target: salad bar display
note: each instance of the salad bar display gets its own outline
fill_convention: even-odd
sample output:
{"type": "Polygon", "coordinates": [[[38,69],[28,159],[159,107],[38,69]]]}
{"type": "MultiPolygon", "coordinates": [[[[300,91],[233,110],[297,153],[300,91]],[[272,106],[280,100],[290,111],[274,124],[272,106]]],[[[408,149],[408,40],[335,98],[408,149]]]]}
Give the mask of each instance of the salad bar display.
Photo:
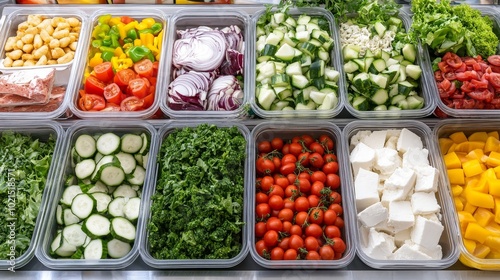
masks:
{"type": "Polygon", "coordinates": [[[54,271],[136,269],[145,270],[230,269],[252,266],[262,270],[349,270],[354,266],[383,270],[500,270],[500,132],[498,120],[500,107],[500,9],[490,6],[453,5],[447,0],[415,0],[403,6],[391,0],[313,1],[282,1],[279,5],[177,6],[157,5],[89,6],[1,6],[0,35],[0,197],[6,210],[0,217],[0,269],[15,271],[39,266],[54,271]]]}

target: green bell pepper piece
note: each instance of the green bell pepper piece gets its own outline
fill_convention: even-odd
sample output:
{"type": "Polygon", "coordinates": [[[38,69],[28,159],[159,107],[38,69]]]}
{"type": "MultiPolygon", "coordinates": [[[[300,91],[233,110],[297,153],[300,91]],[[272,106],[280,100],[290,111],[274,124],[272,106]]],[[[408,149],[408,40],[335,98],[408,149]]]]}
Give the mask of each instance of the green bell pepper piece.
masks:
{"type": "Polygon", "coordinates": [[[117,25],[114,25],[114,27],[113,25],[109,31],[109,35],[118,35],[119,37],[119,31],[117,25]]]}
{"type": "Polygon", "coordinates": [[[110,26],[107,24],[101,24],[103,25],[99,25],[100,31],[99,33],[105,33],[107,36],[107,34],[110,30],[110,26]]]}
{"type": "Polygon", "coordinates": [[[135,41],[131,38],[127,38],[129,37],[125,38],[123,41],[125,46],[125,44],[133,44],[133,41],[135,41]]]}
{"type": "Polygon", "coordinates": [[[158,33],[160,33],[163,28],[162,24],[160,23],[154,23],[151,27],[152,30],[154,35],[158,35],[158,33]]]}
{"type": "Polygon", "coordinates": [[[101,24],[107,24],[112,17],[112,15],[110,14],[105,14],[107,15],[103,15],[98,18],[98,23],[101,24]]]}
{"type": "Polygon", "coordinates": [[[92,41],[92,47],[96,48],[100,48],[103,44],[102,45],[102,40],[96,39],[92,41]]]}
{"type": "Polygon", "coordinates": [[[142,46],[136,46],[129,48],[127,54],[132,60],[135,63],[139,61],[144,58],[148,58],[152,61],[154,61],[154,56],[150,49],[146,47],[142,46]]]}
{"type": "Polygon", "coordinates": [[[149,28],[145,28],[147,29],[139,30],[139,34],[146,34],[150,33],[148,34],[153,34],[153,29],[149,28]]]}
{"type": "Polygon", "coordinates": [[[112,57],[114,57],[114,52],[113,52],[106,51],[102,52],[101,58],[105,61],[111,61],[112,57]]]}
{"type": "Polygon", "coordinates": [[[106,46],[102,46],[98,49],[100,49],[100,51],[104,53],[105,52],[109,52],[114,53],[115,49],[111,47],[106,46]]]}
{"type": "Polygon", "coordinates": [[[111,47],[116,48],[120,46],[119,40],[119,36],[114,34],[112,34],[111,36],[110,34],[111,40],[111,47]]]}
{"type": "Polygon", "coordinates": [[[128,36],[126,37],[132,39],[132,41],[138,38],[138,35],[135,29],[130,29],[131,30],[128,30],[126,35],[128,36]]]}
{"type": "Polygon", "coordinates": [[[102,44],[103,46],[107,46],[110,47],[112,43],[111,38],[111,36],[107,35],[102,39],[102,44]]]}

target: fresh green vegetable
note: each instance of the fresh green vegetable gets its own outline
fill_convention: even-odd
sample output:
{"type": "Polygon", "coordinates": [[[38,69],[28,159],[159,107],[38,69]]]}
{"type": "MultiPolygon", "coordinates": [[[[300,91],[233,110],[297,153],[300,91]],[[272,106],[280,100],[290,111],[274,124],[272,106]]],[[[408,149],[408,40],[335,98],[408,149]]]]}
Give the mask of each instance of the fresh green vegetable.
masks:
{"type": "Polygon", "coordinates": [[[17,258],[24,254],[29,246],[39,211],[42,197],[46,182],[52,158],[55,145],[55,140],[52,136],[46,141],[14,132],[7,131],[0,134],[0,201],[3,208],[0,217],[0,260],[10,259],[11,247],[15,247],[15,257],[17,258]],[[15,223],[15,228],[12,229],[8,226],[15,223]],[[11,229],[15,233],[11,239],[11,229]],[[15,239],[15,245],[12,243],[15,239]]]}
{"type": "Polygon", "coordinates": [[[235,257],[242,249],[243,207],[245,152],[246,141],[236,127],[226,128],[219,128],[214,125],[203,124],[193,128],[178,129],[168,135],[162,143],[158,159],[159,171],[155,194],[152,196],[151,217],[148,227],[150,254],[157,259],[227,259],[235,257]]]}

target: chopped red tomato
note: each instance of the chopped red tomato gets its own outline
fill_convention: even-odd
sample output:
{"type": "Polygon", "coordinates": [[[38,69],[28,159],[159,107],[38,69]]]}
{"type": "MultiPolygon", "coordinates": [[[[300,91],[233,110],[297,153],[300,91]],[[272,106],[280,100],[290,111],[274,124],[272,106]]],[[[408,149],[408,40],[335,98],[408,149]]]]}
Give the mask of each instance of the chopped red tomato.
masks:
{"type": "Polygon", "coordinates": [[[158,73],[159,65],[159,61],[155,61],[154,63],[153,61],[153,77],[157,77],[158,73]]]}
{"type": "Polygon", "coordinates": [[[103,97],[98,95],[92,94],[85,94],[80,98],[79,103],[80,108],[85,111],[99,111],[105,108],[106,103],[103,97]]]}
{"type": "Polygon", "coordinates": [[[111,62],[104,62],[95,66],[93,70],[96,77],[101,81],[106,83],[112,80],[113,80],[114,74],[114,73],[111,62]]]}
{"type": "Polygon", "coordinates": [[[135,63],[134,66],[134,70],[139,76],[148,78],[149,77],[153,76],[154,69],[152,60],[146,59],[142,59],[142,60],[135,63]]]}
{"type": "Polygon", "coordinates": [[[107,102],[113,103],[116,104],[120,104],[122,100],[122,96],[123,94],[119,86],[115,83],[111,83],[104,88],[104,96],[107,102]]]}
{"type": "Polygon", "coordinates": [[[124,22],[122,23],[127,24],[134,21],[134,19],[128,16],[121,16],[121,22],[124,22]]]}
{"type": "Polygon", "coordinates": [[[84,86],[84,89],[87,94],[93,94],[102,96],[104,92],[104,88],[106,84],[93,75],[91,75],[86,78],[84,86]]]}
{"type": "Polygon", "coordinates": [[[459,56],[453,53],[449,52],[443,57],[443,59],[448,65],[454,69],[456,69],[460,68],[463,62],[459,56]]]}
{"type": "Polygon", "coordinates": [[[491,65],[496,66],[500,66],[500,55],[493,55],[489,57],[488,56],[487,60],[491,65]]]}
{"type": "Polygon", "coordinates": [[[131,69],[125,69],[118,71],[114,77],[114,82],[120,86],[121,87],[127,87],[130,80],[135,79],[136,75],[134,71],[131,69]]]}
{"type": "Polygon", "coordinates": [[[134,96],[130,96],[132,97],[128,97],[122,101],[120,105],[121,109],[121,111],[138,111],[143,109],[144,101],[134,96]]]}
{"type": "Polygon", "coordinates": [[[151,107],[154,102],[155,95],[153,94],[155,93],[150,93],[152,94],[149,94],[145,97],[142,99],[144,103],[143,106],[146,109],[150,107],[151,107]]]}
{"type": "Polygon", "coordinates": [[[130,94],[138,98],[144,98],[149,93],[149,89],[147,83],[149,83],[148,81],[146,84],[147,79],[138,78],[130,81],[127,90],[128,94],[130,94]]]}

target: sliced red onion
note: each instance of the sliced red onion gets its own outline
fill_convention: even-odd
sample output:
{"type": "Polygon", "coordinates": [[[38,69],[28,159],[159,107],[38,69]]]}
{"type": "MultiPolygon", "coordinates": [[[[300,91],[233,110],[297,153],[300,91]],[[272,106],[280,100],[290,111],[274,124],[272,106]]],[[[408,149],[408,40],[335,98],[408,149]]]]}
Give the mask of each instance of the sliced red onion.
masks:
{"type": "Polygon", "coordinates": [[[224,62],[222,64],[220,68],[220,71],[222,75],[236,75],[243,74],[244,66],[243,59],[244,61],[244,55],[241,53],[235,50],[229,49],[226,53],[226,58],[224,62]]]}
{"type": "Polygon", "coordinates": [[[212,31],[213,29],[207,26],[199,26],[199,27],[183,30],[177,30],[177,33],[180,39],[185,39],[195,37],[200,35],[207,31],[212,31]]]}
{"type": "Polygon", "coordinates": [[[228,48],[232,49],[241,53],[243,53],[244,44],[244,40],[243,35],[241,30],[238,26],[234,25],[231,25],[231,26],[221,29],[221,32],[223,32],[225,36],[228,43],[228,48]]]}
{"type": "Polygon", "coordinates": [[[207,94],[213,79],[213,73],[203,73],[192,71],[189,72],[180,76],[170,83],[168,93],[169,94],[168,99],[169,107],[174,110],[205,110],[207,106],[207,94]]]}
{"type": "Polygon", "coordinates": [[[242,103],[244,94],[237,79],[231,75],[221,76],[214,80],[208,94],[208,110],[221,111],[228,111],[237,109],[242,103]]]}
{"type": "Polygon", "coordinates": [[[227,43],[224,34],[217,30],[211,30],[200,33],[190,34],[193,36],[183,39],[179,39],[175,41],[173,49],[173,64],[177,69],[182,67],[187,70],[191,70],[201,72],[210,72],[218,68],[225,59],[227,47],[227,43]]]}

